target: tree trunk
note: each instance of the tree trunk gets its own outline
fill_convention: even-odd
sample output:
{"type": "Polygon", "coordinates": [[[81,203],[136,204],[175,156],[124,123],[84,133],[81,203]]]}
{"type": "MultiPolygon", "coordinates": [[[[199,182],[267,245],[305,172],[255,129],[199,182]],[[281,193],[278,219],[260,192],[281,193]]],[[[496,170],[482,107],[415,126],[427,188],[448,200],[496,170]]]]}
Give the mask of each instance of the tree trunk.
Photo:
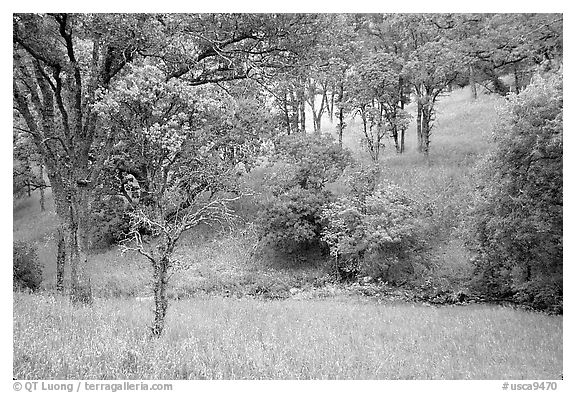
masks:
{"type": "Polygon", "coordinates": [[[308,84],[309,84],[308,89],[308,101],[311,108],[313,124],[313,127],[314,133],[319,133],[320,129],[319,128],[318,114],[316,110],[316,104],[315,99],[316,95],[315,88],[313,84],[313,82],[309,81],[308,84]]]}
{"type": "Polygon", "coordinates": [[[57,248],[56,271],[56,291],[62,294],[64,291],[64,279],[66,260],[66,247],[65,230],[63,226],[59,226],[56,232],[57,248]]]}
{"type": "Polygon", "coordinates": [[[515,93],[518,94],[520,93],[520,82],[519,77],[518,70],[516,65],[514,65],[514,79],[515,93]]]}
{"type": "Polygon", "coordinates": [[[168,305],[168,300],[166,294],[168,280],[167,273],[168,275],[169,260],[168,256],[164,256],[154,264],[154,293],[155,307],[154,322],[151,331],[153,337],[157,338],[161,336],[165,326],[165,321],[168,305]]]}
{"type": "Polygon", "coordinates": [[[45,206],[45,192],[44,185],[45,187],[44,176],[44,170],[43,164],[40,164],[40,180],[41,184],[40,189],[40,207],[42,212],[46,211],[45,206]]]}
{"type": "Polygon", "coordinates": [[[283,109],[283,110],[285,118],[287,130],[287,134],[290,135],[291,133],[291,123],[289,110],[288,105],[288,94],[285,90],[284,94],[283,109]]]}
{"type": "Polygon", "coordinates": [[[476,82],[475,73],[472,66],[470,66],[469,69],[469,83],[471,87],[472,95],[473,99],[476,100],[477,98],[477,91],[476,82]]]}
{"type": "Polygon", "coordinates": [[[306,132],[305,119],[306,118],[305,111],[305,104],[304,93],[302,89],[300,89],[297,94],[298,94],[297,98],[298,102],[299,124],[299,130],[304,133],[306,132]]]}
{"type": "Polygon", "coordinates": [[[423,150],[422,129],[422,123],[423,105],[420,97],[418,98],[417,107],[417,119],[416,117],[417,127],[416,131],[417,133],[417,146],[418,152],[422,152],[423,150]]]}
{"type": "Polygon", "coordinates": [[[70,220],[68,228],[70,232],[70,245],[71,297],[72,302],[78,304],[91,304],[93,300],[90,281],[87,271],[88,263],[90,220],[90,208],[89,191],[86,187],[78,186],[75,190],[70,208],[70,220]]]}
{"type": "Polygon", "coordinates": [[[430,125],[431,119],[432,111],[428,103],[422,107],[422,132],[421,130],[422,138],[422,151],[426,157],[429,153],[430,137],[431,123],[430,125]]]}
{"type": "Polygon", "coordinates": [[[337,127],[338,129],[338,136],[339,146],[342,147],[343,143],[343,130],[345,126],[343,118],[344,118],[343,100],[344,86],[343,82],[341,81],[339,85],[339,96],[338,101],[339,105],[339,116],[338,114],[339,122],[337,127]]]}
{"type": "Polygon", "coordinates": [[[396,153],[401,153],[401,151],[399,141],[399,137],[398,132],[396,126],[394,126],[393,129],[392,134],[394,142],[396,153]]]}
{"type": "Polygon", "coordinates": [[[291,96],[291,101],[292,113],[291,117],[292,127],[291,125],[292,132],[300,132],[300,125],[299,114],[300,114],[297,96],[294,90],[292,90],[290,94],[291,96]]]}
{"type": "Polygon", "coordinates": [[[404,79],[401,75],[399,78],[399,96],[400,100],[399,105],[400,109],[404,110],[405,102],[405,94],[404,92],[405,88],[404,83],[404,79]]]}
{"type": "Polygon", "coordinates": [[[335,97],[335,93],[334,89],[333,89],[330,96],[330,103],[328,108],[329,114],[330,122],[333,123],[334,107],[335,97]]]}
{"type": "Polygon", "coordinates": [[[405,151],[405,130],[403,127],[400,132],[400,152],[402,155],[405,151]]]}

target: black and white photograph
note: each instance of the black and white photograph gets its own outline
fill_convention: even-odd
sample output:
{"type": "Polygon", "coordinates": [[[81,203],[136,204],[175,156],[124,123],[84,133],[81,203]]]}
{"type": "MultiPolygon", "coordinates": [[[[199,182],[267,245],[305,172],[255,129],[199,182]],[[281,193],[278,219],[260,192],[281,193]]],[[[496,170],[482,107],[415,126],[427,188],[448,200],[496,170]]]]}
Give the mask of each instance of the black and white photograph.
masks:
{"type": "Polygon", "coordinates": [[[136,12],[52,13],[12,12],[12,292],[6,307],[12,307],[11,375],[7,391],[192,391],[178,380],[248,380],[493,381],[487,391],[533,390],[562,391],[565,374],[563,360],[563,12],[525,12],[520,6],[516,13],[326,12],[136,12]]]}

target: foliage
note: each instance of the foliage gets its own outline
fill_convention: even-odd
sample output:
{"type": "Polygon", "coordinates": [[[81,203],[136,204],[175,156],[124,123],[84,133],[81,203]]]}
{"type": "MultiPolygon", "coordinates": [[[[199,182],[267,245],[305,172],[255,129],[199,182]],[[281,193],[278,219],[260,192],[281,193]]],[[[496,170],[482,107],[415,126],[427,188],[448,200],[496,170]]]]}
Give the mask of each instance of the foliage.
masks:
{"type": "Polygon", "coordinates": [[[366,197],[374,192],[379,182],[379,178],[381,174],[381,168],[377,165],[370,165],[356,164],[348,167],[345,172],[344,183],[348,188],[347,192],[354,197],[359,199],[361,201],[365,201],[366,197]]]}
{"type": "Polygon", "coordinates": [[[135,250],[148,259],[153,268],[156,309],[152,334],[157,337],[163,330],[168,301],[166,293],[169,278],[182,264],[173,254],[183,233],[203,223],[224,226],[229,225],[235,216],[229,206],[229,202],[239,199],[239,195],[229,195],[237,192],[237,174],[234,167],[249,149],[245,149],[258,135],[247,136],[246,127],[230,120],[243,120],[233,112],[236,107],[228,105],[234,100],[226,95],[217,95],[210,87],[194,88],[178,79],[166,80],[166,75],[160,68],[148,65],[132,69],[131,74],[114,85],[108,92],[104,92],[98,110],[118,129],[121,139],[111,156],[111,165],[120,172],[119,180],[131,178],[136,182],[134,193],[128,190],[124,181],[119,184],[119,191],[130,206],[130,229],[124,245],[126,250],[135,250]],[[148,235],[155,239],[152,243],[148,235]]]}
{"type": "Polygon", "coordinates": [[[124,239],[130,231],[130,221],[129,210],[126,202],[122,197],[105,195],[102,199],[98,196],[92,207],[92,215],[93,229],[91,234],[92,240],[92,246],[95,248],[104,248],[114,244],[117,244],[124,239]]]}
{"type": "Polygon", "coordinates": [[[312,244],[319,239],[322,226],[320,220],[321,212],[331,199],[331,194],[326,191],[319,192],[295,186],[278,195],[266,205],[259,219],[262,237],[273,245],[290,250],[296,250],[303,245],[312,244]]]}
{"type": "Polygon", "coordinates": [[[336,180],[342,173],[351,160],[350,152],[340,147],[330,135],[319,135],[296,134],[280,138],[277,143],[274,163],[281,174],[268,180],[268,185],[272,191],[272,198],[265,203],[259,218],[259,224],[261,237],[276,246],[290,250],[294,250],[303,245],[317,243],[320,238],[321,224],[320,219],[323,208],[330,202],[333,197],[331,193],[325,189],[325,185],[336,180]]]}
{"type": "Polygon", "coordinates": [[[36,247],[25,241],[18,241],[13,243],[13,283],[14,289],[29,289],[33,291],[38,290],[42,282],[42,267],[38,260],[37,250],[36,247]]]}
{"type": "Polygon", "coordinates": [[[389,136],[393,138],[398,152],[400,152],[400,147],[398,139],[398,135],[403,133],[408,127],[410,116],[400,106],[401,102],[405,100],[402,90],[402,76],[403,60],[397,56],[387,53],[379,53],[370,55],[358,62],[348,81],[348,95],[345,104],[350,112],[360,115],[363,123],[363,137],[361,141],[374,161],[378,161],[380,149],[384,147],[384,137],[389,136]]]}
{"type": "Polygon", "coordinates": [[[275,160],[278,162],[284,162],[294,169],[293,178],[291,181],[287,181],[286,185],[296,184],[305,189],[321,190],[328,183],[336,180],[351,161],[351,155],[350,151],[339,146],[329,134],[314,135],[304,134],[297,134],[293,135],[280,137],[275,145],[276,153],[275,160]]]}
{"type": "Polygon", "coordinates": [[[41,160],[34,147],[34,145],[30,138],[22,132],[16,132],[15,128],[13,135],[13,195],[17,197],[21,197],[28,193],[37,189],[42,189],[47,187],[40,174],[35,168],[41,164],[41,160]]]}
{"type": "Polygon", "coordinates": [[[562,75],[553,74],[548,76],[539,76],[518,96],[510,96],[509,101],[501,116],[501,122],[495,131],[496,147],[482,165],[471,225],[473,234],[473,245],[479,254],[476,263],[476,287],[492,296],[514,295],[518,301],[540,308],[562,308],[562,148],[563,122],[562,75]]]}
{"type": "Polygon", "coordinates": [[[328,244],[336,269],[343,278],[353,278],[361,274],[393,281],[398,278],[393,276],[395,268],[411,267],[411,260],[422,245],[419,236],[420,221],[423,215],[423,206],[396,185],[389,183],[378,187],[373,194],[366,195],[362,200],[356,196],[344,196],[329,205],[322,215],[325,225],[321,238],[328,244]]]}
{"type": "Polygon", "coordinates": [[[464,54],[458,51],[458,45],[447,39],[443,38],[437,41],[427,42],[411,53],[409,58],[404,66],[403,73],[413,86],[417,99],[418,110],[417,115],[417,134],[420,151],[427,155],[429,151],[430,139],[435,113],[435,104],[438,98],[450,85],[456,81],[459,75],[465,72],[468,59],[464,54]]]}

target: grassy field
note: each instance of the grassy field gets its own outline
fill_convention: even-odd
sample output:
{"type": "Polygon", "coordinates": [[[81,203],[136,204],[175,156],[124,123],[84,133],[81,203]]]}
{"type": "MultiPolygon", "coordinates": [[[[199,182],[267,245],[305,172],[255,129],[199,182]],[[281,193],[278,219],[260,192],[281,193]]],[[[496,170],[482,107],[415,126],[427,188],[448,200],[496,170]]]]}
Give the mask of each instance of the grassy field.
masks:
{"type": "Polygon", "coordinates": [[[21,379],[344,379],[559,379],[562,373],[562,318],[523,312],[501,307],[478,306],[437,308],[418,305],[396,304],[376,304],[372,302],[323,300],[311,301],[261,301],[248,299],[202,298],[173,302],[166,333],[160,340],[147,340],[147,325],[150,321],[150,304],[129,300],[98,300],[92,308],[72,308],[66,300],[47,296],[16,294],[14,301],[14,377],[21,379]]]}
{"type": "MultiPolygon", "coordinates": [[[[309,298],[265,301],[251,296],[260,293],[288,293],[291,288],[310,288],[326,279],[322,264],[282,259],[273,254],[253,256],[254,234],[248,229],[213,238],[201,230],[186,235],[178,249],[178,257],[188,262],[190,268],[177,274],[171,284],[170,293],[192,297],[170,303],[166,335],[158,340],[149,340],[147,324],[152,320],[151,303],[136,301],[135,296],[149,296],[151,275],[145,260],[134,254],[122,254],[116,246],[92,256],[89,269],[96,300],[93,308],[72,308],[67,299],[51,296],[55,280],[55,250],[51,235],[57,221],[48,197],[48,211],[41,213],[36,196],[14,202],[14,240],[32,241],[38,248],[40,261],[44,267],[43,293],[36,295],[14,293],[14,376],[19,379],[127,378],[136,379],[200,379],[205,378],[260,379],[559,379],[562,373],[562,316],[550,316],[493,306],[433,307],[408,303],[381,303],[356,296],[331,296],[329,291],[325,299],[309,298]],[[229,299],[217,295],[229,293],[229,299]]],[[[438,280],[466,279],[470,271],[469,255],[460,238],[459,223],[474,184],[471,176],[475,164],[489,146],[489,136],[501,98],[482,96],[473,102],[467,89],[455,91],[440,100],[429,160],[415,152],[415,124],[407,132],[407,153],[401,156],[395,154],[390,143],[381,158],[382,178],[393,181],[413,193],[426,196],[435,206],[433,222],[437,239],[430,257],[431,273],[438,280]]],[[[359,122],[357,118],[349,122],[343,141],[359,160],[368,160],[368,154],[359,150],[359,122]]],[[[323,131],[334,132],[335,125],[324,119],[323,131]]]]}

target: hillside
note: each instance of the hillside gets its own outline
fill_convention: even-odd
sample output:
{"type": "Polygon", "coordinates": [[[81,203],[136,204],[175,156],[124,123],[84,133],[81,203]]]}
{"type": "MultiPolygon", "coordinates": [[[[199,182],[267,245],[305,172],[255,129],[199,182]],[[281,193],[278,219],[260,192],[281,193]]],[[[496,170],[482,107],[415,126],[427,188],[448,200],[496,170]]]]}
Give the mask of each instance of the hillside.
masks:
{"type": "MultiPolygon", "coordinates": [[[[415,151],[415,121],[407,131],[406,143],[407,151],[404,155],[397,155],[389,141],[381,159],[382,172],[381,180],[389,180],[413,193],[424,194],[435,207],[439,240],[434,246],[432,262],[439,278],[448,273],[460,272],[463,279],[470,268],[467,253],[459,239],[458,226],[461,218],[458,214],[466,204],[472,186],[470,176],[477,161],[489,146],[491,129],[496,119],[496,105],[503,99],[490,95],[482,95],[476,100],[472,100],[469,88],[455,90],[440,99],[432,139],[432,150],[428,161],[415,151]]],[[[322,266],[312,260],[314,255],[295,256],[296,260],[286,256],[267,253],[254,255],[253,250],[255,235],[250,226],[216,237],[204,227],[187,234],[176,254],[190,266],[176,276],[171,289],[173,296],[183,296],[199,292],[235,293],[239,295],[268,293],[287,297],[289,288],[323,284],[328,279],[322,266]]],[[[116,246],[106,250],[101,250],[91,259],[90,272],[95,295],[105,297],[128,296],[146,296],[150,294],[148,263],[135,253],[124,253],[116,246]]],[[[38,247],[40,260],[44,268],[43,288],[50,289],[55,285],[55,247],[51,238],[56,222],[51,195],[48,191],[47,212],[40,212],[37,195],[14,202],[14,240],[32,241],[38,247]]],[[[344,135],[344,146],[353,151],[354,158],[367,162],[370,157],[358,146],[361,135],[359,120],[352,117],[344,135]]],[[[336,132],[326,115],[323,121],[323,132],[336,132]]],[[[407,109],[410,113],[415,111],[413,103],[407,109]]],[[[336,192],[340,186],[334,184],[336,192]]]]}
{"type": "MultiPolygon", "coordinates": [[[[40,212],[37,196],[14,203],[14,239],[35,243],[44,269],[43,287],[47,292],[14,295],[14,376],[19,379],[371,379],[563,379],[562,344],[563,318],[501,306],[477,304],[433,307],[427,302],[415,301],[409,288],[362,282],[345,284],[333,281],[322,257],[313,253],[288,254],[254,250],[256,235],[251,225],[218,235],[204,227],[187,234],[176,253],[189,267],[176,273],[169,289],[171,304],[164,336],[151,342],[147,337],[153,306],[150,268],[146,261],[134,253],[123,254],[118,246],[94,254],[89,268],[96,302],[89,308],[73,306],[67,297],[54,294],[55,252],[51,234],[57,222],[50,197],[47,212],[40,212]]],[[[435,234],[425,270],[417,283],[435,293],[449,287],[451,293],[460,293],[471,277],[470,255],[463,243],[460,225],[474,186],[474,167],[490,146],[491,127],[497,119],[496,107],[503,99],[484,95],[473,101],[467,89],[456,90],[441,99],[432,140],[432,151],[428,161],[415,151],[414,123],[408,131],[406,155],[398,156],[388,146],[380,162],[383,169],[380,181],[392,181],[413,193],[426,196],[433,205],[435,234]]],[[[359,133],[357,121],[351,118],[344,142],[358,160],[367,160],[367,154],[358,148],[359,133]]],[[[254,206],[246,202],[239,206],[242,213],[253,214],[254,206]]],[[[326,118],[323,132],[329,132],[332,126],[326,118]]],[[[338,193],[342,185],[332,184],[332,189],[338,193]]]]}

